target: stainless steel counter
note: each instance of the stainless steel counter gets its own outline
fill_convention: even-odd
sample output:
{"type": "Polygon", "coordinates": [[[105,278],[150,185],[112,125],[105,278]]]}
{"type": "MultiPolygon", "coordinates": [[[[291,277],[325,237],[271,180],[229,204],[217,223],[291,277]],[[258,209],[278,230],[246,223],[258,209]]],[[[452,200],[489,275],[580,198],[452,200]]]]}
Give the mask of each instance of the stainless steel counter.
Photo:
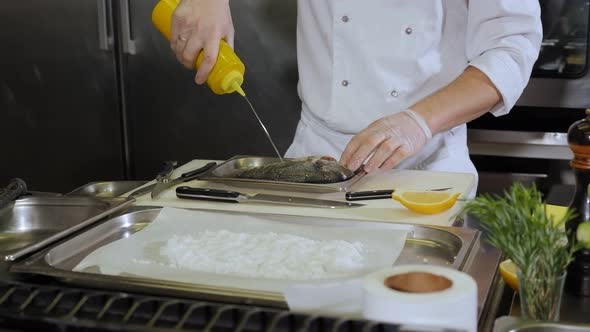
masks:
{"type": "MultiPolygon", "coordinates": [[[[489,245],[478,236],[475,240],[464,244],[469,247],[464,249],[469,252],[465,260],[462,260],[458,266],[461,270],[471,275],[476,281],[478,285],[479,321],[480,331],[488,331],[495,318],[501,304],[501,294],[503,290],[503,285],[497,274],[497,266],[500,260],[500,253],[489,245]]],[[[454,226],[459,227],[455,229],[460,232],[460,228],[472,228],[479,229],[477,221],[467,217],[465,220],[458,220],[454,226]]],[[[144,293],[149,294],[150,289],[130,288],[119,289],[123,291],[144,293]]],[[[82,187],[79,191],[87,194],[91,196],[101,196],[100,190],[96,193],[92,190],[84,190],[82,187]]],[[[166,295],[181,298],[187,298],[187,294],[180,292],[166,295]]],[[[93,188],[112,188],[102,182],[99,186],[92,184],[93,188]]],[[[165,290],[170,291],[170,287],[163,284],[159,285],[165,290]]],[[[59,244],[49,248],[53,248],[65,243],[66,239],[59,244]]],[[[43,255],[42,251],[36,254],[36,256],[43,255]]],[[[100,285],[94,285],[93,288],[100,288],[100,285]]],[[[68,282],[67,278],[61,281],[68,282]]],[[[105,225],[104,222],[99,225],[105,225]]]]}
{"type": "MultiPolygon", "coordinates": [[[[518,297],[506,287],[497,273],[497,266],[501,259],[500,253],[486,242],[483,236],[479,241],[474,242],[469,257],[462,265],[462,270],[468,273],[475,278],[478,284],[479,310],[479,331],[491,331],[497,317],[508,314],[519,316],[518,297]]],[[[563,299],[561,317],[564,322],[588,323],[590,315],[590,298],[580,298],[566,294],[563,299]]],[[[548,203],[566,205],[573,190],[573,186],[558,186],[548,194],[548,203]]],[[[478,221],[472,217],[459,220],[452,226],[475,229],[482,231],[478,221]]],[[[112,188],[102,182],[99,186],[91,185],[97,191],[80,189],[81,191],[91,196],[101,196],[100,188],[112,188]]],[[[533,328],[526,331],[537,331],[533,328]]],[[[183,298],[182,294],[175,295],[183,298]]],[[[134,291],[128,289],[125,291],[134,291]]]]}

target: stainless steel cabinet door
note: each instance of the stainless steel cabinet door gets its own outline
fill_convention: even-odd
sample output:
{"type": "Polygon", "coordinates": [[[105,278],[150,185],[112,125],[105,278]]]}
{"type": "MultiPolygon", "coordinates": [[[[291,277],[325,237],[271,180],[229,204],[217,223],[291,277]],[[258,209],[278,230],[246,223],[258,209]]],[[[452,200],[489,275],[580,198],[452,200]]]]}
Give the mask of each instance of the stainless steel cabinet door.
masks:
{"type": "MultiPolygon", "coordinates": [[[[125,57],[126,102],[130,119],[132,156],[135,163],[136,177],[141,178],[152,178],[162,161],[172,159],[183,162],[193,159],[225,159],[238,154],[274,156],[273,150],[243,98],[236,94],[219,96],[214,94],[205,86],[195,86],[193,72],[185,69],[175,58],[168,43],[151,24],[151,12],[157,1],[153,0],[120,0],[123,7],[121,22],[125,23],[128,14],[131,22],[128,32],[122,23],[123,35],[129,35],[129,40],[122,39],[123,46],[131,51],[125,57]],[[124,13],[128,3],[130,13],[124,13]]],[[[300,112],[300,102],[296,92],[297,74],[295,41],[296,13],[296,0],[237,0],[231,2],[234,25],[236,30],[235,47],[237,53],[246,65],[245,83],[243,87],[282,153],[286,151],[292,140],[300,112]]]]}
{"type": "Polygon", "coordinates": [[[120,118],[118,107],[115,61],[114,53],[110,50],[110,0],[19,0],[15,1],[3,1],[0,5],[0,43],[0,135],[2,151],[0,159],[0,186],[4,186],[11,177],[22,177],[32,189],[65,192],[90,181],[122,178],[124,174],[120,118]]]}

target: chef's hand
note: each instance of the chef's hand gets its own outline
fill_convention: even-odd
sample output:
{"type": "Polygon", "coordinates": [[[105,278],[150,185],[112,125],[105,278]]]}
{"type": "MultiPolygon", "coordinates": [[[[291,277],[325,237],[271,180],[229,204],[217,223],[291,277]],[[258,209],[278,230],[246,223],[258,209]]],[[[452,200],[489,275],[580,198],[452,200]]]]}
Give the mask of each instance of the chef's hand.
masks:
{"type": "Polygon", "coordinates": [[[355,136],[350,141],[342,155],[340,162],[346,167],[354,171],[363,165],[364,161],[373,153],[373,154],[364,166],[365,172],[371,172],[378,168],[386,169],[390,169],[397,165],[404,159],[417,153],[426,143],[433,136],[424,119],[417,113],[410,110],[407,110],[399,113],[384,117],[372,123],[355,136]]]}
{"type": "Polygon", "coordinates": [[[224,38],[233,49],[234,31],[229,5],[229,0],[182,0],[173,14],[171,33],[171,46],[176,55],[178,60],[185,66],[190,69],[194,69],[197,57],[200,51],[204,49],[204,58],[195,77],[196,84],[201,84],[205,82],[216,61],[220,42],[224,38]]]}

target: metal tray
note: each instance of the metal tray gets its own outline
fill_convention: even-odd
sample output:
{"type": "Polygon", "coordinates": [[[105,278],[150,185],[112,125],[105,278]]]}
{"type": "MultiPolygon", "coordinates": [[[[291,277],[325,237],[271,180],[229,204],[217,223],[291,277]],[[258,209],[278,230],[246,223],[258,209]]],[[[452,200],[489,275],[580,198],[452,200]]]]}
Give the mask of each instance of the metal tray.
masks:
{"type": "Polygon", "coordinates": [[[11,261],[51,243],[72,233],[77,229],[89,224],[105,216],[116,207],[121,208],[122,199],[99,200],[94,198],[76,197],[31,197],[18,200],[12,204],[0,210],[0,254],[4,261],[11,261]]]}
{"type": "Polygon", "coordinates": [[[520,321],[516,323],[509,326],[503,327],[497,329],[498,332],[590,332],[590,325],[586,324],[578,324],[563,322],[550,322],[528,321],[520,321]]]}
{"type": "Polygon", "coordinates": [[[147,181],[106,181],[102,182],[92,182],[78,188],[66,194],[66,196],[80,196],[104,198],[110,198],[119,197],[124,194],[147,183],[147,181]]]}
{"type": "MultiPolygon", "coordinates": [[[[81,260],[96,249],[109,243],[128,236],[144,228],[157,217],[161,208],[147,207],[133,207],[122,214],[53,247],[38,253],[23,261],[12,266],[10,271],[31,273],[52,276],[71,283],[93,287],[153,293],[171,296],[193,297],[201,299],[282,307],[287,307],[283,297],[279,293],[217,287],[199,284],[182,283],[153,279],[77,272],[71,271],[81,260]]],[[[467,263],[474,254],[476,245],[479,241],[479,231],[456,228],[440,228],[411,225],[404,225],[363,221],[361,225],[357,221],[315,218],[264,214],[265,218],[283,222],[310,223],[324,225],[349,225],[355,223],[364,227],[395,228],[407,228],[409,232],[405,246],[396,264],[418,263],[450,266],[459,270],[468,269],[467,263]]]]}
{"type": "Polygon", "coordinates": [[[262,189],[292,191],[321,193],[340,192],[349,191],[351,187],[363,177],[366,173],[361,171],[351,178],[345,181],[328,184],[299,183],[267,180],[248,179],[233,177],[237,173],[255,167],[262,166],[281,161],[277,158],[269,157],[245,156],[235,156],[226,161],[199,177],[200,180],[204,180],[224,183],[235,186],[258,188],[262,189]]]}

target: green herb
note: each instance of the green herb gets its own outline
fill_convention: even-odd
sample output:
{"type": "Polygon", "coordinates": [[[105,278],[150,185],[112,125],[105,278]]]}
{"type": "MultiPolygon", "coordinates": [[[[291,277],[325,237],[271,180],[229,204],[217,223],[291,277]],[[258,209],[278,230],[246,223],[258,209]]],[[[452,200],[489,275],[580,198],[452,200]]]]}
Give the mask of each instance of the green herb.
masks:
{"type": "Polygon", "coordinates": [[[550,218],[543,203],[542,194],[533,186],[528,188],[519,183],[515,183],[502,197],[497,195],[483,195],[476,198],[466,205],[465,211],[477,217],[488,234],[489,242],[504,253],[520,270],[519,283],[521,298],[521,302],[526,302],[531,318],[540,319],[548,319],[556,309],[554,303],[555,291],[555,281],[562,277],[575,252],[578,248],[577,244],[568,245],[568,239],[564,224],[575,216],[569,208],[562,220],[555,221],[550,218]]]}

